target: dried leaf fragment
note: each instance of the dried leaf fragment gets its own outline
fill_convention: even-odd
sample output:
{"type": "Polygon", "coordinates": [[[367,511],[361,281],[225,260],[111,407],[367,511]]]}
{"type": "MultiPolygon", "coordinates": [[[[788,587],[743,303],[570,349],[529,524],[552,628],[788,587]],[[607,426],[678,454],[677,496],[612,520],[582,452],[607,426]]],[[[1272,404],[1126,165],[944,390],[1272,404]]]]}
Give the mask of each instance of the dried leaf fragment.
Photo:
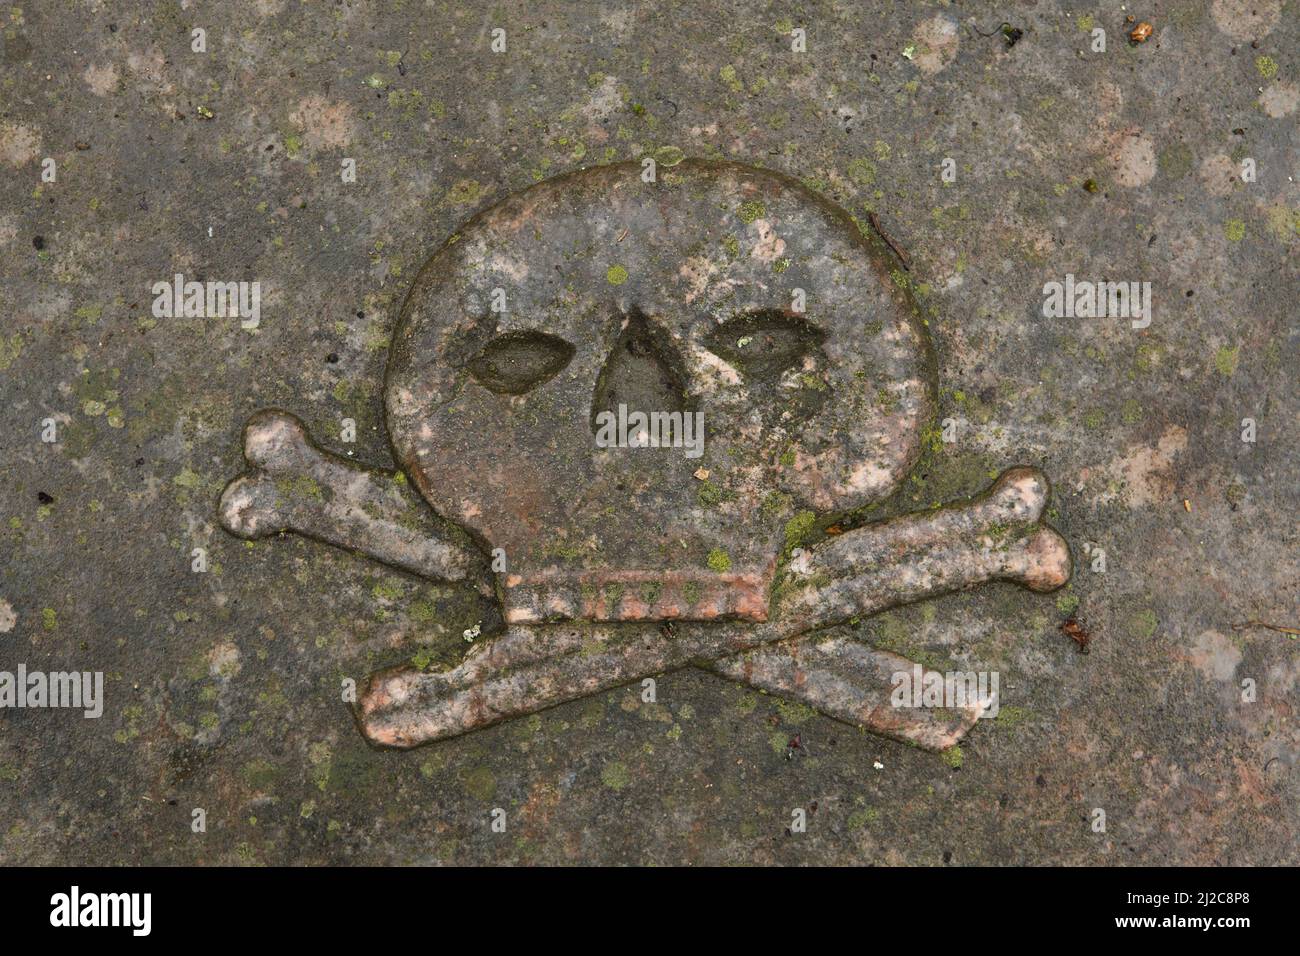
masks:
{"type": "Polygon", "coordinates": [[[1088,645],[1093,637],[1075,618],[1070,618],[1061,625],[1060,629],[1069,637],[1076,642],[1081,653],[1088,653],[1088,645]]]}

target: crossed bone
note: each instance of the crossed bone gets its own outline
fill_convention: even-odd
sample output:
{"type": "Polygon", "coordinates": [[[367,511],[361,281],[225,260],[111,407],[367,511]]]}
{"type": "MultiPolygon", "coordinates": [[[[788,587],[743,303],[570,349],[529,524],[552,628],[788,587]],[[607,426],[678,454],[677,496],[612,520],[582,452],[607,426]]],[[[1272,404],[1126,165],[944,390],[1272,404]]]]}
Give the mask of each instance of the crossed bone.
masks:
{"type": "MultiPolygon", "coordinates": [[[[946,711],[895,707],[890,704],[891,675],[912,670],[911,660],[855,642],[835,626],[891,608],[992,580],[1009,580],[1043,593],[1064,585],[1072,571],[1068,545],[1055,530],[1039,522],[1050,490],[1045,476],[1034,468],[1005,470],[985,493],[974,501],[858,527],[792,555],[775,587],[767,620],[762,623],[720,622],[512,625],[501,635],[474,646],[458,666],[432,674],[408,665],[371,675],[356,712],[363,734],[375,744],[404,748],[455,735],[690,664],[805,704],[832,717],[935,751],[952,746],[994,702],[988,699],[946,711]]],[[[484,594],[493,594],[486,561],[470,542],[439,521],[405,483],[319,449],[296,416],[269,409],[252,416],[245,428],[245,457],[252,469],[226,486],[219,505],[220,523],[237,537],[258,538],[289,531],[362,553],[423,578],[474,582],[484,594]]]]}

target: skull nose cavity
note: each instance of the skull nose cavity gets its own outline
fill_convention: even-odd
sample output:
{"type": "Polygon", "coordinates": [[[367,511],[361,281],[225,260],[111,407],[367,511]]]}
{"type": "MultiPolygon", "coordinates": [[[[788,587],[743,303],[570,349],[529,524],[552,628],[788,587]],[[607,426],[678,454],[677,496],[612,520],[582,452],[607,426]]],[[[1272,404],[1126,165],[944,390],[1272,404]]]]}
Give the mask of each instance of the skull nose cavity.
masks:
{"type": "Polygon", "coordinates": [[[634,311],[627,315],[622,331],[598,375],[591,407],[591,427],[594,434],[599,430],[598,417],[605,411],[617,416],[620,404],[631,412],[690,412],[692,403],[687,386],[687,375],[679,353],[670,341],[667,333],[641,313],[634,311]]]}

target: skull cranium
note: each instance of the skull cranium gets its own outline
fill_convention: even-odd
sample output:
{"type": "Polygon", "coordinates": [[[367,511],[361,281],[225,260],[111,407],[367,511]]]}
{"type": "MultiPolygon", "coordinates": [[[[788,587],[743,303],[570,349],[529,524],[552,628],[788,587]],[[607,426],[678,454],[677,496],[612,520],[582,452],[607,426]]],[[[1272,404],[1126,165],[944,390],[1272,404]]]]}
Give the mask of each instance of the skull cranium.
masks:
{"type": "Polygon", "coordinates": [[[785,523],[801,511],[845,512],[889,494],[916,458],[923,425],[933,413],[924,335],[908,301],[844,215],[786,177],[735,165],[686,161],[671,171],[671,183],[644,184],[628,166],[603,167],[550,181],[509,198],[467,224],[420,273],[395,333],[386,390],[389,430],[400,461],[430,504],[510,556],[503,594],[507,620],[712,618],[726,615],[762,621],[785,523]],[[593,444],[592,412],[622,404],[631,411],[699,413],[706,435],[701,459],[663,448],[636,452],[593,444]],[[723,547],[730,573],[709,570],[705,559],[723,547]],[[709,474],[709,501],[692,475],[701,468],[709,474]],[[490,309],[494,288],[506,291],[504,312],[490,309]],[[630,408],[620,397],[639,398],[651,407],[630,408]]]}

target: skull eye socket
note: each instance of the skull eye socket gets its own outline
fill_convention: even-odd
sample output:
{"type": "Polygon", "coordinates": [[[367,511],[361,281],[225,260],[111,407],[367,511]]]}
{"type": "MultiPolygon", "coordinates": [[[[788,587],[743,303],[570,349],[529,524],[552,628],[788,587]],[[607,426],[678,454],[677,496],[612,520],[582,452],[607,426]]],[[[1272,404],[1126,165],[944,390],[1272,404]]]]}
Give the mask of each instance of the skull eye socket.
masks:
{"type": "Polygon", "coordinates": [[[569,363],[575,351],[573,346],[559,337],[536,331],[523,331],[501,334],[486,345],[481,352],[467,363],[468,370],[478,383],[494,393],[516,395],[525,393],[554,377],[569,363]]]}
{"type": "Polygon", "coordinates": [[[804,356],[816,350],[824,340],[826,333],[807,322],[777,310],[765,310],[747,314],[724,322],[709,333],[704,344],[712,352],[739,369],[746,378],[773,379],[800,362],[804,356]]]}

